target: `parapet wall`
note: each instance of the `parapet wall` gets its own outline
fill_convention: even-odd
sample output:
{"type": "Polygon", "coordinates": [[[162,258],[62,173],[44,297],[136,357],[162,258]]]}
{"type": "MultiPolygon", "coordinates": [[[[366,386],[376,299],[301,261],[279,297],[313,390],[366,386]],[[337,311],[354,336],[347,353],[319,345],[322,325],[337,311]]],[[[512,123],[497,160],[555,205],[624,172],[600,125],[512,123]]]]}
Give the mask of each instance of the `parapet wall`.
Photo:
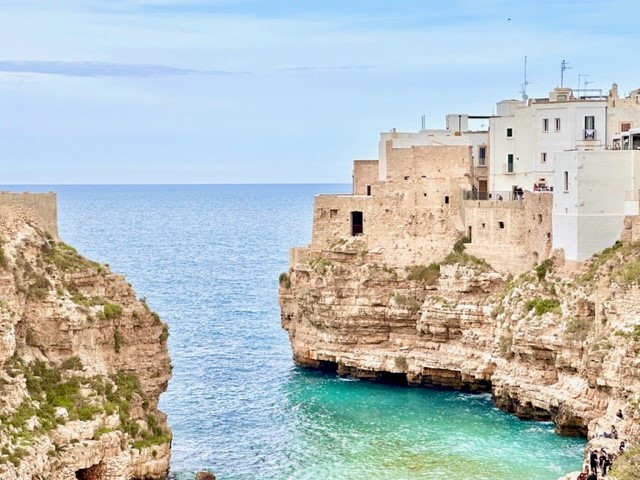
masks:
{"type": "Polygon", "coordinates": [[[497,270],[506,273],[520,273],[529,269],[534,264],[549,257],[551,249],[552,213],[553,194],[525,192],[524,200],[506,201],[465,201],[463,206],[466,234],[471,237],[471,243],[466,245],[468,253],[484,259],[497,270]]]}
{"type": "Polygon", "coordinates": [[[30,193],[32,192],[17,193],[3,190],[0,194],[0,206],[5,206],[11,208],[23,208],[27,210],[29,219],[35,222],[43,231],[48,233],[55,238],[59,238],[57,220],[57,197],[55,192],[41,193],[30,193]]]}

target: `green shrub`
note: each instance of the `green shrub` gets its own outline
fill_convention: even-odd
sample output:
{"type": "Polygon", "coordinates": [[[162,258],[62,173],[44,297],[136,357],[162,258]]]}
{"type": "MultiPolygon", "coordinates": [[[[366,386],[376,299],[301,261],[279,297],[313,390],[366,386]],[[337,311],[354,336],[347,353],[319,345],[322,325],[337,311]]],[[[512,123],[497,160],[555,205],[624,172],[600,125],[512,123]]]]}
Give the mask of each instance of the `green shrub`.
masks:
{"type": "Polygon", "coordinates": [[[309,263],[312,268],[317,274],[324,275],[327,271],[333,265],[331,261],[321,257],[309,260],[309,263]]]}
{"type": "Polygon", "coordinates": [[[413,265],[405,267],[405,269],[408,273],[407,279],[410,280],[423,282],[428,285],[434,285],[440,276],[440,265],[432,262],[429,266],[421,265],[413,265]]]}
{"type": "Polygon", "coordinates": [[[119,305],[107,302],[104,305],[104,314],[105,318],[109,320],[117,318],[121,316],[123,311],[122,307],[119,305]]]}
{"type": "Polygon", "coordinates": [[[420,309],[420,304],[415,297],[408,297],[403,294],[399,293],[393,294],[393,298],[396,304],[397,305],[411,311],[416,311],[420,309]]]}
{"type": "Polygon", "coordinates": [[[491,266],[483,259],[470,255],[463,251],[461,252],[455,252],[455,251],[448,254],[445,258],[440,264],[443,265],[451,265],[456,264],[465,265],[473,268],[480,271],[487,271],[491,270],[491,266]]]}
{"type": "Polygon", "coordinates": [[[87,268],[91,267],[96,268],[100,265],[84,258],[72,247],[67,245],[62,242],[50,242],[51,248],[45,251],[43,256],[45,261],[54,265],[60,270],[64,272],[73,272],[83,268],[87,268]]]}
{"type": "Polygon", "coordinates": [[[628,332],[621,330],[616,330],[613,335],[619,336],[636,341],[640,341],[640,325],[635,325],[632,331],[628,332]]]}
{"type": "Polygon", "coordinates": [[[109,433],[113,431],[114,430],[106,426],[101,426],[94,430],[93,436],[93,440],[97,440],[103,435],[109,433]]]}
{"type": "Polygon", "coordinates": [[[529,300],[525,303],[525,310],[528,312],[533,309],[535,309],[535,315],[540,316],[548,312],[557,313],[561,313],[560,303],[558,299],[548,298],[543,299],[541,298],[537,298],[529,300]]]}
{"type": "Polygon", "coordinates": [[[564,332],[567,336],[574,340],[581,341],[586,339],[591,329],[591,324],[588,320],[580,318],[576,318],[567,322],[564,332]]]}
{"type": "Polygon", "coordinates": [[[609,476],[618,480],[636,480],[640,478],[640,447],[633,447],[635,448],[630,448],[621,455],[618,456],[612,466],[609,476]]]}
{"type": "Polygon", "coordinates": [[[61,364],[61,368],[64,370],[81,370],[83,369],[83,365],[81,359],[77,356],[73,356],[64,360],[61,364]]]}
{"type": "Polygon", "coordinates": [[[453,251],[456,253],[461,253],[466,249],[465,244],[470,242],[471,241],[468,237],[464,236],[463,236],[456,241],[453,246],[453,251]]]}
{"type": "Polygon", "coordinates": [[[284,272],[279,275],[279,285],[285,288],[286,289],[290,289],[291,287],[291,283],[290,276],[285,272],[284,272]]]}
{"type": "Polygon", "coordinates": [[[621,284],[626,285],[636,284],[640,283],[640,258],[637,258],[634,260],[624,264],[616,273],[615,277],[621,284]]]}
{"type": "Polygon", "coordinates": [[[5,254],[4,249],[2,245],[0,245],[0,267],[5,268],[7,268],[8,264],[8,260],[5,254]]]}
{"type": "Polygon", "coordinates": [[[601,252],[593,255],[590,261],[588,269],[581,279],[584,282],[588,283],[594,280],[597,273],[601,266],[610,260],[616,257],[624,245],[620,242],[616,242],[613,246],[605,249],[601,252]]]}
{"type": "Polygon", "coordinates": [[[166,323],[163,327],[163,329],[160,336],[160,341],[164,343],[165,342],[168,340],[169,334],[169,328],[167,324],[166,323]]]}
{"type": "Polygon", "coordinates": [[[27,298],[35,300],[44,300],[47,296],[51,288],[51,284],[47,278],[41,275],[33,273],[31,275],[32,283],[29,284],[27,291],[27,298]]]}
{"type": "Polygon", "coordinates": [[[113,335],[114,339],[114,349],[116,353],[120,353],[121,348],[123,339],[122,335],[118,329],[116,328],[114,331],[113,335]]]}
{"type": "Polygon", "coordinates": [[[553,263],[551,259],[547,259],[535,266],[536,275],[539,281],[543,282],[546,278],[547,273],[551,272],[553,267],[553,263]]]}

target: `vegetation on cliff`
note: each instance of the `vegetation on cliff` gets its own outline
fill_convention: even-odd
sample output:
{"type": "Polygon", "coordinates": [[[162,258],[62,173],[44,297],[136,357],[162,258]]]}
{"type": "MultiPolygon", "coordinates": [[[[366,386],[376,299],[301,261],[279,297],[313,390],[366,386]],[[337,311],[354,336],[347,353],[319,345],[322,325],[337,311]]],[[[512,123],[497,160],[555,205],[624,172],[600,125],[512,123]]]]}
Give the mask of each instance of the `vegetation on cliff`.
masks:
{"type": "Polygon", "coordinates": [[[0,280],[0,475],[3,479],[42,478],[57,479],[59,470],[86,468],[88,459],[93,455],[96,470],[111,455],[134,449],[147,449],[157,458],[161,446],[165,460],[149,467],[120,464],[120,469],[133,468],[142,471],[145,478],[164,478],[169,467],[168,448],[171,436],[165,417],[157,408],[158,396],[166,387],[171,372],[167,350],[168,328],[143,300],[139,300],[122,276],[111,273],[108,267],[85,259],[74,249],[31,226],[25,227],[16,221],[20,234],[10,228],[1,231],[0,280]],[[117,450],[100,448],[101,441],[112,446],[116,437],[117,450]]]}

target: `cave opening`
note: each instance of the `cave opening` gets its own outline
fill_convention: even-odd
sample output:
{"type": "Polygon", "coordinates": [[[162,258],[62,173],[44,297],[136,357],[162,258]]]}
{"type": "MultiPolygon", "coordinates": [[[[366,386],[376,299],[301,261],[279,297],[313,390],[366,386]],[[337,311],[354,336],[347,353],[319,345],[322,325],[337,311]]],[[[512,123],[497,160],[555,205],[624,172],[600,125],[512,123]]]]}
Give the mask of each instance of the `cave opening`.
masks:
{"type": "Polygon", "coordinates": [[[80,469],[75,472],[75,476],[77,480],[103,480],[103,465],[104,464],[100,463],[87,468],[80,469]]]}

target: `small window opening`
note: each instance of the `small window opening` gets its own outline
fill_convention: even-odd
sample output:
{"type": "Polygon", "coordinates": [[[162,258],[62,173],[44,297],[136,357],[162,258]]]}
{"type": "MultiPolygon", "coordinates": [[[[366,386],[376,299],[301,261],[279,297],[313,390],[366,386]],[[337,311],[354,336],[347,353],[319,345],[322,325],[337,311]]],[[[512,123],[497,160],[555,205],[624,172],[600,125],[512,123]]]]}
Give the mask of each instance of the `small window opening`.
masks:
{"type": "Polygon", "coordinates": [[[449,204],[449,196],[445,196],[444,198],[444,202],[445,204],[449,204]]]}
{"type": "Polygon", "coordinates": [[[504,229],[505,227],[505,223],[503,221],[499,221],[498,224],[500,229],[504,229]]]}
{"type": "Polygon", "coordinates": [[[542,214],[538,214],[537,216],[538,224],[542,224],[542,214]]]}
{"type": "Polygon", "coordinates": [[[336,209],[330,209],[330,218],[332,219],[337,218],[338,212],[338,210],[336,209]]]}
{"type": "Polygon", "coordinates": [[[569,189],[569,182],[568,171],[564,171],[564,190],[566,193],[569,189]]]}
{"type": "Polygon", "coordinates": [[[371,196],[371,185],[367,185],[366,188],[367,196],[371,196]]]}
{"type": "Polygon", "coordinates": [[[510,138],[511,137],[513,137],[513,129],[511,128],[507,128],[506,131],[506,136],[510,138]]]}
{"type": "Polygon", "coordinates": [[[404,180],[409,180],[409,176],[404,176],[404,180]]]}
{"type": "Polygon", "coordinates": [[[542,127],[543,132],[548,132],[549,128],[549,121],[546,117],[545,119],[544,117],[542,127]]]}
{"type": "Polygon", "coordinates": [[[484,228],[482,229],[486,228],[486,224],[485,223],[481,223],[481,228],[484,228]]]}
{"type": "Polygon", "coordinates": [[[351,211],[351,233],[353,236],[358,235],[363,233],[363,212],[359,211],[351,211]]]}

